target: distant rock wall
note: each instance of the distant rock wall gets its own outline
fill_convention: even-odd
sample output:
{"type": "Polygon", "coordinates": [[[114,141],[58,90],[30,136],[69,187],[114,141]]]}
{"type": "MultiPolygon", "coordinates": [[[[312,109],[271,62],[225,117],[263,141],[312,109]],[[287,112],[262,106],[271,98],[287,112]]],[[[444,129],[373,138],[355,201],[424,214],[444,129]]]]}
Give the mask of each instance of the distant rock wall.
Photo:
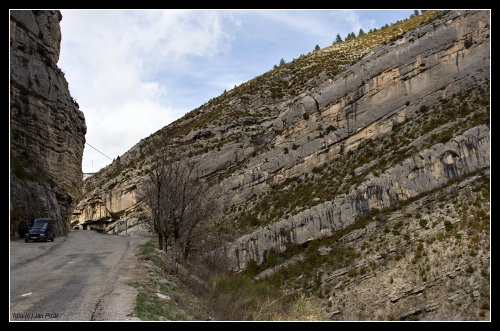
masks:
{"type": "Polygon", "coordinates": [[[18,224],[39,217],[50,217],[57,220],[58,233],[63,234],[68,231],[71,217],[75,204],[80,200],[83,176],[81,165],[85,141],[86,127],[84,114],[79,110],[79,106],[71,95],[64,74],[57,66],[60,53],[61,32],[60,23],[62,16],[59,10],[10,10],[10,224],[11,236],[17,236],[18,224]]]}
{"type": "Polygon", "coordinates": [[[236,271],[246,268],[249,261],[255,261],[260,264],[264,262],[270,249],[279,252],[283,252],[288,244],[302,244],[313,239],[331,235],[336,232],[345,229],[354,222],[356,217],[362,216],[373,209],[380,209],[392,207],[395,203],[412,198],[446,184],[449,180],[469,173],[475,170],[490,167],[490,130],[485,124],[468,130],[462,135],[456,137],[444,144],[440,143],[405,160],[399,165],[389,169],[379,176],[366,181],[347,195],[341,195],[332,200],[303,211],[298,214],[261,228],[252,233],[242,237],[228,247],[228,259],[230,267],[236,271]]]}

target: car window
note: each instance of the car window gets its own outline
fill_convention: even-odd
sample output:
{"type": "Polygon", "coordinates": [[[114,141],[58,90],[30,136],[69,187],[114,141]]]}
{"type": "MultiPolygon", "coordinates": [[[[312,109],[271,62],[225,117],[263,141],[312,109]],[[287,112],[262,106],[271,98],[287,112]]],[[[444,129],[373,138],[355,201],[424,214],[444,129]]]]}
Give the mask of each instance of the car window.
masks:
{"type": "Polygon", "coordinates": [[[40,229],[44,230],[47,229],[48,223],[36,222],[35,221],[33,228],[36,229],[40,229]]]}

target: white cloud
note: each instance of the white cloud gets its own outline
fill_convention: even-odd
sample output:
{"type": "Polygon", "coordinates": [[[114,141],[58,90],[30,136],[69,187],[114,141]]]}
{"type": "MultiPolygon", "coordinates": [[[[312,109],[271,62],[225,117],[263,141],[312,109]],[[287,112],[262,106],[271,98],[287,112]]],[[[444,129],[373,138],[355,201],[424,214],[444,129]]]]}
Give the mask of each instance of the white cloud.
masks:
{"type": "Polygon", "coordinates": [[[107,156],[112,159],[123,154],[142,139],[157,131],[165,125],[177,119],[180,115],[170,108],[161,107],[157,102],[140,99],[136,101],[130,101],[117,105],[113,108],[107,108],[91,109],[87,112],[91,115],[86,118],[88,128],[86,139],[89,145],[85,147],[84,156],[84,172],[92,172],[91,166],[93,161],[93,171],[97,171],[111,161],[101,154],[102,153],[107,156]],[[101,153],[97,152],[94,148],[98,149],[101,153]]]}
{"type": "Polygon", "coordinates": [[[215,11],[167,10],[143,10],[139,11],[127,12],[128,23],[131,27],[127,33],[128,43],[138,54],[148,54],[148,61],[156,64],[162,61],[182,61],[184,56],[212,56],[229,50],[232,37],[224,32],[221,17],[224,13],[215,11]]]}
{"type": "MultiPolygon", "coordinates": [[[[81,109],[85,114],[88,131],[86,137],[88,143],[106,155],[113,158],[124,153],[141,139],[148,136],[190,110],[171,108],[168,104],[175,104],[175,100],[166,101],[161,98],[168,96],[168,89],[165,84],[155,79],[158,72],[172,68],[186,67],[186,56],[209,57],[229,51],[232,37],[223,31],[223,25],[220,17],[223,13],[212,11],[144,10],[135,11],[111,10],[63,10],[63,19],[61,23],[63,41],[59,65],[66,74],[72,96],[79,102],[81,109]]],[[[83,166],[85,172],[97,171],[101,162],[94,164],[88,158],[107,159],[92,148],[86,145],[83,166]]]]}

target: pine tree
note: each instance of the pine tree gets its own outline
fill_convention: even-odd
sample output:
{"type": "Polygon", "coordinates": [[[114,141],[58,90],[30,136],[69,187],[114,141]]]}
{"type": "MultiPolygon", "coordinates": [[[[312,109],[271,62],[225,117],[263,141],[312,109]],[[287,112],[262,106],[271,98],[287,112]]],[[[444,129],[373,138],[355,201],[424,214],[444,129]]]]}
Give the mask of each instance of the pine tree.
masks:
{"type": "Polygon", "coordinates": [[[282,58],[280,61],[279,66],[285,65],[286,63],[284,59],[282,58]]]}
{"type": "Polygon", "coordinates": [[[337,33],[336,38],[334,42],[335,43],[339,43],[343,41],[339,33],[337,33]]]}
{"type": "Polygon", "coordinates": [[[358,37],[365,35],[365,33],[361,27],[358,34],[358,37]]]}
{"type": "Polygon", "coordinates": [[[314,51],[316,51],[320,50],[320,46],[317,44],[315,47],[314,51]]]}
{"type": "Polygon", "coordinates": [[[354,32],[350,32],[352,33],[349,33],[345,39],[346,41],[357,37],[355,35],[354,32]]]}

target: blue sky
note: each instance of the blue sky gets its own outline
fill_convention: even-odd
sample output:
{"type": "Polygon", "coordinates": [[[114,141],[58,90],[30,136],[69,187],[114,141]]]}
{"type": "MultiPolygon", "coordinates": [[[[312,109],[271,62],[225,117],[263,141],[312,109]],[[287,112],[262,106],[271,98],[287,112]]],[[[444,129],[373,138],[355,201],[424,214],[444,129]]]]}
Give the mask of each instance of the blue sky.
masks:
{"type": "Polygon", "coordinates": [[[223,92],[268,71],[283,58],[286,62],[312,51],[317,44],[322,48],[331,45],[338,33],[344,39],[351,32],[358,34],[360,27],[365,31],[408,18],[415,12],[411,10],[62,10],[61,32],[62,36],[60,58],[58,64],[65,74],[72,97],[76,99],[86,119],[87,131],[82,168],[84,173],[96,172],[127,151],[141,140],[223,92]]]}

